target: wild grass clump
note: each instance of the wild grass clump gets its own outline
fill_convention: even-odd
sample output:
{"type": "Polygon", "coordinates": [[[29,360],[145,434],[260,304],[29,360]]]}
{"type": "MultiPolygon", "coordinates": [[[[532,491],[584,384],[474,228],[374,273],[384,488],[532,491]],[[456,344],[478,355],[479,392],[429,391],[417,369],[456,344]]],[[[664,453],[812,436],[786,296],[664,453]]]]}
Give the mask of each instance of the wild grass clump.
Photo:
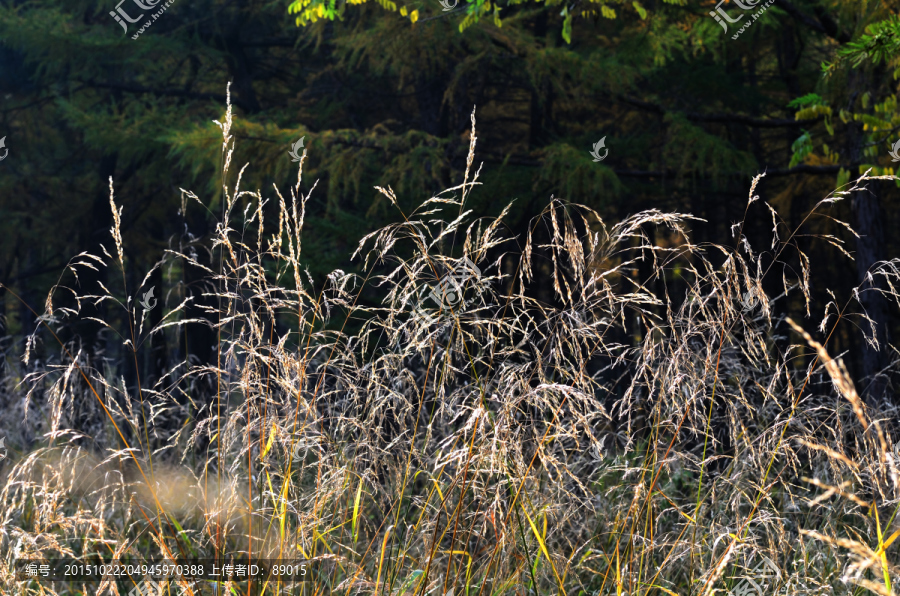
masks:
{"type": "MultiPolygon", "coordinates": [[[[171,594],[334,594],[492,596],[502,594],[634,595],[735,593],[748,586],[766,594],[894,593],[899,577],[896,554],[900,431],[896,408],[862,401],[842,362],[783,314],[796,306],[825,317],[818,331],[823,344],[856,304],[813,304],[808,279],[815,261],[801,251],[794,231],[751,188],[746,212],[766,206],[773,220],[772,245],[756,253],[737,224],[732,246],[692,244],[691,228],[703,222],[687,214],[646,211],[609,226],[593,209],[554,198],[531,223],[526,238],[505,237],[504,216],[473,219],[465,204],[481,173],[474,167],[475,119],[463,181],[405,214],[391,188],[377,188],[397,209],[399,223],[366,235],[355,252],[362,273],[334,272],[318,287],[303,268],[303,228],[309,194],[300,193],[303,162],[289,197],[245,191],[231,173],[231,105],[223,122],[222,214],[206,260],[196,246],[174,246],[157,266],[202,272],[203,282],[158,295],[165,316],[153,327],[136,300],[148,287],[126,288],[125,258],[112,182],[113,250],[78,256],[70,269],[105,268],[122,276],[122,290],[72,288],[76,305],[53,308],[62,283],[50,294],[42,320],[47,331],[81,316],[81,304],[111,304],[128,311],[129,329],[114,329],[138,370],[139,386],[128,388],[96,352],[72,342],[8,391],[16,400],[6,415],[10,447],[34,446],[8,459],[0,502],[3,556],[0,581],[6,594],[123,594],[122,584],[16,582],[11,571],[14,558],[47,557],[215,558],[231,555],[320,561],[318,580],[294,586],[192,583],[162,584],[171,594]],[[139,353],[154,336],[206,325],[217,340],[212,363],[187,358],[155,378],[140,378],[139,353]]],[[[816,205],[811,215],[865,186],[865,176],[816,205]]],[[[892,289],[898,278],[894,260],[872,272],[892,289]]],[[[185,203],[201,199],[184,190],[185,203]]]]}

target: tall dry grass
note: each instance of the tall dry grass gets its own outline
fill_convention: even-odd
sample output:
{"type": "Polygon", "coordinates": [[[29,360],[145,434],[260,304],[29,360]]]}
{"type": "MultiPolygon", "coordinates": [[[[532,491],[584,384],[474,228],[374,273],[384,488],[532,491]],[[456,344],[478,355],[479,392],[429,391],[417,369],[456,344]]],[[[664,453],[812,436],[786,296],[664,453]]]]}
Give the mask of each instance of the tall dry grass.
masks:
{"type": "MultiPolygon", "coordinates": [[[[39,557],[211,558],[227,554],[321,560],[322,578],[299,586],[192,583],[163,584],[163,593],[440,595],[491,596],[502,594],[632,595],[738,593],[754,577],[764,594],[893,594],[897,588],[899,430],[896,408],[864,404],[841,361],[802,330],[816,324],[812,318],[798,324],[777,314],[797,305],[822,322],[816,331],[823,343],[851,315],[855,301],[812,303],[808,272],[817,264],[796,242],[812,217],[874,179],[866,176],[819,202],[799,228],[791,231],[751,187],[746,209],[765,204],[772,218],[772,245],[754,250],[737,224],[732,246],[692,244],[690,229],[703,223],[687,214],[644,211],[610,226],[591,208],[554,199],[531,223],[526,239],[504,237],[503,217],[472,219],[465,202],[477,184],[475,117],[464,180],[405,214],[390,187],[377,189],[396,207],[399,223],[365,236],[354,256],[364,264],[361,276],[336,271],[318,288],[303,269],[303,228],[308,194],[300,193],[303,161],[289,196],[246,191],[232,171],[231,105],[222,128],[223,208],[211,250],[215,267],[204,266],[194,250],[172,248],[158,266],[202,269],[215,307],[199,318],[184,314],[197,297],[175,292],[159,304],[166,316],[154,329],[134,299],[148,288],[127,287],[118,206],[110,183],[113,246],[101,255],[78,255],[71,270],[106,267],[124,286],[78,296],[82,302],[108,303],[129,311],[130,328],[117,330],[129,359],[151,335],[207,323],[218,337],[214,364],[186,361],[132,389],[74,342],[6,392],[17,399],[3,417],[11,456],[3,465],[0,584],[4,594],[122,594],[123,584],[46,584],[13,580],[13,559],[39,557]],[[443,310],[421,297],[453,271],[467,271],[463,299],[443,310]],[[535,299],[535,283],[552,282],[552,303],[535,299]],[[774,580],[759,580],[760,564],[778,568],[774,580]],[[40,447],[14,453],[33,438],[40,447]]],[[[41,320],[47,330],[80,316],[78,308],[55,309],[52,292],[41,320]]],[[[896,301],[897,260],[872,271],[896,301]]],[[[183,201],[203,201],[186,190],[183,201]]],[[[840,247],[837,236],[819,238],[840,247]]]]}

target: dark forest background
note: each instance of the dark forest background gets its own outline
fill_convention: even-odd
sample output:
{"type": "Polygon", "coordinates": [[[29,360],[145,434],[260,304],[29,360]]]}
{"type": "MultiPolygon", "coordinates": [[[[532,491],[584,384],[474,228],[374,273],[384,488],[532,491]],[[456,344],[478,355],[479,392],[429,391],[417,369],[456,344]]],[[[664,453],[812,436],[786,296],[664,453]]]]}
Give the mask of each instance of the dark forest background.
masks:
{"type": "MultiPolygon", "coordinates": [[[[271,195],[295,182],[298,168],[287,153],[301,136],[308,153],[302,188],[318,185],[307,206],[303,257],[316,286],[333,270],[360,271],[360,260],[349,258],[364,234],[401,218],[430,194],[460,182],[469,143],[470,115],[475,109],[482,186],[468,200],[474,216],[497,215],[510,200],[515,202],[504,222],[517,237],[526,235],[528,222],[555,197],[590,206],[612,224],[640,210],[679,211],[705,219],[693,226],[692,241],[734,244],[732,225],[745,219],[744,233],[755,247],[770,241],[775,216],[794,230],[818,201],[860,173],[893,174],[891,146],[900,136],[897,90],[900,2],[777,0],[753,20],[763,3],[686,0],[627,2],[468,2],[446,12],[438,2],[365,2],[175,0],[137,39],[133,38],[163,3],[145,11],[133,0],[118,5],[137,22],[124,29],[112,16],[114,0],[4,0],[0,5],[0,131],[9,154],[0,163],[0,294],[7,374],[17,377],[61,356],[58,344],[40,330],[27,366],[22,361],[27,336],[35,331],[50,289],[61,284],[96,293],[99,283],[118,293],[123,281],[107,279],[111,268],[67,270],[75,254],[113,252],[109,178],[122,211],[127,288],[154,287],[163,308],[150,310],[150,326],[190,295],[184,319],[203,313],[205,288],[176,259],[152,270],[170,248],[196,253],[211,264],[207,248],[221,205],[221,130],[229,81],[235,113],[236,171],[248,161],[241,187],[271,195]],[[756,191],[778,212],[771,214],[762,200],[747,207],[751,179],[766,172],[756,191]],[[376,191],[373,186],[392,186],[399,198],[399,210],[376,191]],[[734,20],[727,30],[709,14],[719,6],[734,20]],[[596,163],[589,151],[603,137],[609,155],[596,163]],[[201,201],[186,198],[182,188],[196,192],[201,201]]],[[[889,375],[877,376],[891,362],[898,321],[878,292],[851,293],[878,261],[898,254],[898,187],[880,180],[807,221],[804,234],[833,234],[834,245],[799,237],[797,243],[817,261],[809,282],[817,309],[809,312],[800,294],[772,305],[815,329],[828,302],[869,314],[882,349],[870,349],[863,336],[872,327],[849,312],[827,343],[828,350],[844,357],[871,400],[892,392],[889,375]],[[857,235],[833,220],[849,221],[857,235]]],[[[140,352],[141,362],[121,357],[121,343],[91,317],[115,324],[124,312],[55,292],[55,309],[79,308],[82,316],[59,325],[60,339],[107,358],[112,374],[134,385],[136,365],[148,379],[187,357],[200,364],[215,359],[215,332],[198,324],[159,333],[140,352]]],[[[551,283],[535,283],[534,298],[553,303],[551,283]]],[[[807,266],[798,255],[787,256],[795,275],[807,266]]],[[[782,276],[773,273],[767,293],[778,296],[782,276]]],[[[377,287],[359,297],[380,305],[377,287]]]]}

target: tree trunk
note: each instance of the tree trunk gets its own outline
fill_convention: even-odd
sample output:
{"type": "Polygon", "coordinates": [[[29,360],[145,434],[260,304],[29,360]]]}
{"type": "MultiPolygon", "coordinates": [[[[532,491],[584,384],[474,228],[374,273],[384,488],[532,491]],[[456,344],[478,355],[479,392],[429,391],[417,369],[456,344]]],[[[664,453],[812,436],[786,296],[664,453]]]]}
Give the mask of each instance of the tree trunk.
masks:
{"type": "Polygon", "coordinates": [[[419,78],[415,84],[415,95],[419,112],[420,126],[422,130],[433,136],[442,137],[446,135],[446,114],[442,113],[442,104],[445,90],[444,77],[437,77],[419,78]]]}
{"type": "MultiPolygon", "coordinates": [[[[852,223],[858,235],[855,258],[861,306],[872,323],[861,325],[868,339],[863,342],[860,355],[860,371],[862,375],[861,393],[869,405],[875,405],[886,398],[886,380],[880,373],[885,364],[885,355],[887,312],[885,300],[878,290],[879,282],[876,278],[869,279],[869,273],[877,262],[883,259],[885,254],[883,220],[878,194],[881,189],[877,181],[869,181],[865,189],[854,193],[851,199],[852,223]]],[[[864,138],[862,124],[854,121],[848,124],[848,148],[851,166],[857,168],[862,163],[864,138]]],[[[852,109],[856,99],[864,93],[869,83],[866,73],[854,69],[849,75],[848,87],[850,92],[848,109],[852,109]]]]}
{"type": "MultiPolygon", "coordinates": [[[[547,100],[546,93],[543,93],[544,97],[542,97],[542,91],[546,91],[546,85],[541,82],[532,87],[530,94],[530,99],[529,114],[530,118],[529,135],[529,147],[534,148],[541,146],[544,140],[545,112],[545,104],[547,100]]],[[[543,42],[548,30],[548,17],[546,9],[542,9],[538,14],[534,26],[534,38],[543,42]]]]}
{"type": "Polygon", "coordinates": [[[250,61],[239,38],[241,30],[238,26],[229,37],[224,40],[224,48],[226,52],[226,62],[234,82],[234,88],[237,95],[246,107],[249,113],[257,113],[262,109],[257,95],[253,86],[253,69],[250,61]]]}
{"type": "Polygon", "coordinates": [[[866,314],[871,320],[871,324],[863,323],[863,330],[877,343],[877,347],[867,340],[863,346],[861,356],[862,374],[865,379],[862,389],[867,401],[873,404],[884,399],[887,387],[886,378],[879,373],[885,366],[887,311],[885,300],[879,291],[881,285],[878,278],[869,279],[869,273],[875,264],[884,258],[884,247],[883,216],[877,194],[881,185],[876,181],[869,181],[867,190],[854,193],[851,202],[854,227],[861,237],[857,240],[856,262],[861,304],[866,314]]]}

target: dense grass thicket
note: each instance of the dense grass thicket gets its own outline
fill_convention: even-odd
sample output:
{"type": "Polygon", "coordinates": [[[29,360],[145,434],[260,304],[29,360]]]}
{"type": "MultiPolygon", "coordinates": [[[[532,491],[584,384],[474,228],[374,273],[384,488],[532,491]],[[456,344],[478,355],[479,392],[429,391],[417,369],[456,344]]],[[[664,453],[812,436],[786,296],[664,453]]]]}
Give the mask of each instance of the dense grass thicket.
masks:
{"type": "MultiPolygon", "coordinates": [[[[82,287],[75,278],[88,267],[124,273],[125,252],[111,179],[112,239],[105,254],[78,254],[45,303],[42,336],[82,316],[78,308],[55,306],[55,297],[69,291],[80,304],[110,302],[130,312],[130,329],[109,329],[138,368],[138,388],[110,375],[103,354],[73,341],[23,377],[13,359],[6,362],[3,425],[9,456],[2,463],[0,592],[20,595],[123,594],[132,587],[115,584],[17,582],[12,561],[29,557],[208,558],[232,555],[319,560],[320,579],[294,586],[161,582],[160,594],[330,594],[495,596],[500,594],[635,595],[788,594],[892,594],[897,592],[900,489],[900,431],[896,406],[863,399],[864,387],[823,344],[840,324],[867,327],[855,294],[824,304],[810,302],[809,272],[818,262],[797,243],[809,221],[873,179],[865,176],[820,201],[798,229],[788,229],[751,185],[745,213],[772,218],[771,245],[754,248],[735,224],[732,246],[692,244],[690,231],[704,223],[687,214],[646,211],[611,226],[590,208],[552,198],[524,238],[508,238],[502,219],[471,219],[465,201],[478,185],[474,112],[467,169],[461,182],[405,214],[391,188],[377,189],[397,209],[397,224],[365,236],[356,252],[364,273],[335,272],[318,285],[304,272],[303,229],[306,200],[300,176],[288,195],[244,190],[231,162],[234,145],[230,104],[222,127],[222,192],[211,269],[197,259],[198,246],[172,248],[158,265],[170,272],[202,271],[205,283],[179,295],[157,295],[163,321],[152,329],[139,302],[149,287],[131,287],[82,287]],[[141,354],[155,334],[176,334],[196,325],[210,325],[217,343],[213,365],[188,359],[157,378],[141,378],[141,354]],[[212,304],[202,318],[183,315],[201,294],[212,304]],[[534,284],[552,282],[553,302],[536,300],[534,284]]],[[[874,269],[896,306],[897,260],[874,269]]],[[[184,203],[213,204],[183,190],[184,203]]],[[[835,236],[815,240],[840,245],[835,236]]]]}

